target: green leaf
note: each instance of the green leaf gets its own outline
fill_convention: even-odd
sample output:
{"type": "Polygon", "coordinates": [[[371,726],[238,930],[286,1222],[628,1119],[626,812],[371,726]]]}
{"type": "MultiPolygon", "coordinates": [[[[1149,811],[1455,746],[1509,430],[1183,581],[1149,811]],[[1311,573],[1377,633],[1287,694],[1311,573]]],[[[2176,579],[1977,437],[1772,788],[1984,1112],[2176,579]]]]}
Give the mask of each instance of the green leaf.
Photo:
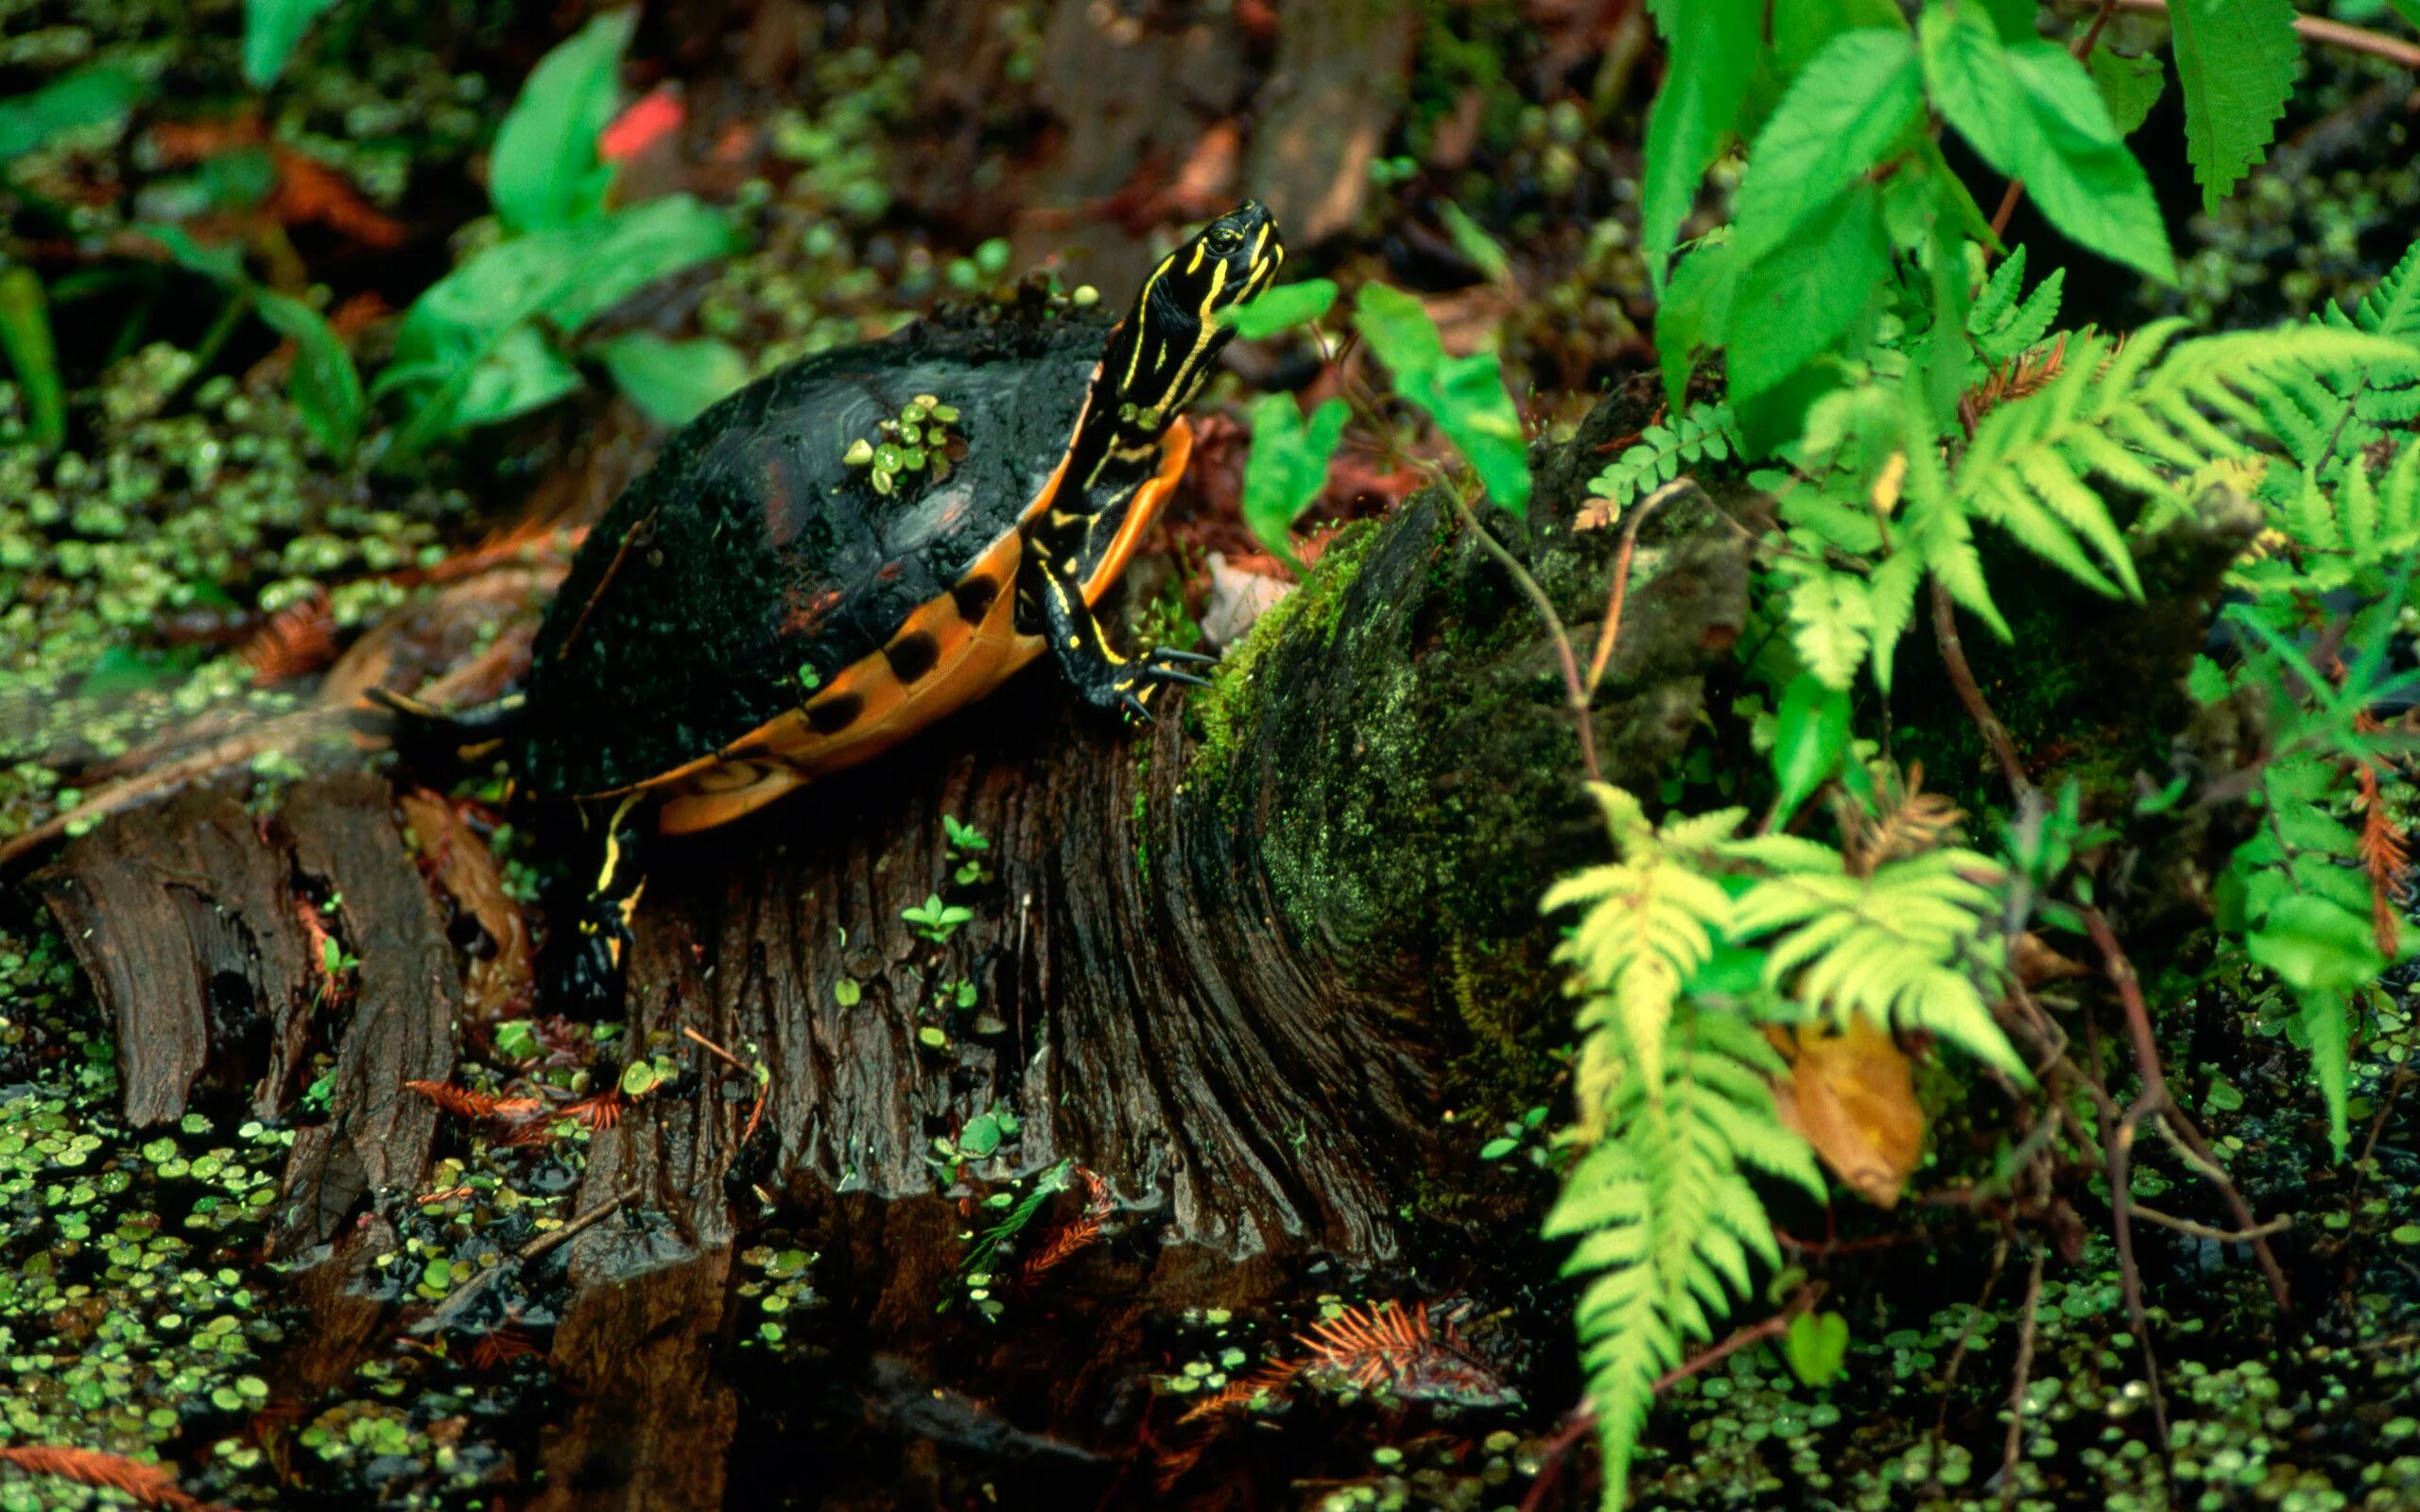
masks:
{"type": "Polygon", "coordinates": [[[56,350],[44,290],[33,269],[13,266],[0,272],[0,350],[26,397],[34,445],[44,454],[57,450],[66,439],[64,392],[56,361],[56,350]]]}
{"type": "Polygon", "coordinates": [[[684,425],[709,406],[745,384],[751,375],[747,359],[728,343],[710,338],[676,342],[648,332],[633,332],[602,343],[594,348],[623,392],[649,418],[667,426],[684,425]]]}
{"type": "Polygon", "coordinates": [[[1678,263],[1654,318],[1654,335],[1665,378],[1668,402],[1674,406],[1682,405],[1698,351],[1720,344],[1730,318],[1730,308],[1737,290],[1738,266],[1726,230],[1695,245],[1678,263]]]}
{"type": "Polygon", "coordinates": [[[2250,955],[2293,987],[2307,992],[2341,992],[2372,983],[2384,969],[2387,961],[2376,944],[2371,919],[2320,897],[2297,892],[2281,897],[2246,942],[2250,955]]]}
{"type": "Polygon", "coordinates": [[[511,330],[470,369],[459,387],[459,395],[442,414],[439,432],[472,428],[498,422],[539,409],[579,390],[582,384],[578,370],[548,344],[534,327],[524,325],[511,330]]]}
{"type": "Polygon", "coordinates": [[[693,266],[729,255],[737,244],[727,215],[686,194],[674,194],[617,211],[602,222],[603,235],[580,257],[544,311],[566,335],[654,282],[693,266]]]}
{"type": "Polygon", "coordinates": [[[597,157],[597,137],[614,116],[618,100],[620,66],[639,12],[633,6],[594,17],[582,30],[549,52],[531,73],[499,129],[490,160],[490,195],[507,230],[527,232],[572,226],[595,217],[602,211],[614,172],[597,157]]]}
{"type": "Polygon", "coordinates": [[[254,291],[257,309],[267,325],[296,344],[297,353],[289,378],[289,390],[304,422],[333,457],[348,457],[358,439],[368,408],[363,387],[349,350],[324,318],[302,301],[265,289],[254,291]]]}
{"type": "Polygon", "coordinates": [[[1734,215],[1736,255],[1753,261],[1791,240],[1801,226],[1877,164],[1918,119],[1922,107],[1919,68],[1913,42],[1904,31],[1879,28],[1848,32],[1832,40],[1799,74],[1754,141],[1734,215]]]}
{"type": "Polygon", "coordinates": [[[623,1067],[618,1079],[618,1087],[623,1095],[632,1098],[642,1097],[657,1084],[658,1077],[653,1066],[647,1060],[632,1060],[623,1067]]]}
{"type": "Polygon", "coordinates": [[[1507,1137],[1498,1137],[1484,1143],[1478,1153],[1478,1159],[1483,1161],[1496,1161],[1517,1150],[1520,1143],[1517,1139],[1507,1137]]]}
{"type": "Polygon", "coordinates": [[[2291,0],[2171,0],[2167,9],[2185,110],[2188,158],[2203,190],[2205,209],[2215,209],[2238,181],[2264,157],[2293,86],[2300,47],[2291,0]]]}
{"type": "Polygon", "coordinates": [[[1662,0],[1650,7],[1668,47],[1664,82],[1651,109],[1645,135],[1641,187],[1643,245],[1651,279],[1659,294],[1664,284],[1666,262],[1678,241],[1679,228],[1694,203],[1700,180],[1737,121],[1756,60],[1764,9],[1759,0],[1662,0]]]}
{"type": "Polygon", "coordinates": [[[1809,796],[1835,774],[1848,750],[1852,730],[1847,693],[1808,673],[1792,680],[1777,712],[1775,744],[1772,756],[1778,789],[1773,824],[1784,823],[1809,796]]]}
{"type": "Polygon", "coordinates": [[[1861,180],[1827,201],[1799,225],[1796,234],[1742,271],[1729,306],[1725,339],[1732,403],[1776,387],[1833,344],[1860,320],[1878,296],[1889,270],[1890,248],[1882,221],[1880,188],[1861,180]]]}
{"type": "Polygon", "coordinates": [[[243,43],[243,70],[247,82],[256,89],[266,89],[281,76],[292,53],[316,20],[336,4],[337,0],[246,0],[243,43]]]}
{"type": "Polygon", "coordinates": [[[1439,203],[1440,215],[1456,249],[1490,280],[1498,283],[1510,282],[1512,271],[1510,257],[1503,247],[1454,201],[1447,199],[1439,203]]]}
{"type": "Polygon", "coordinates": [[[2160,59],[2154,52],[2136,55],[2119,54],[2103,45],[2091,54],[2087,64],[2119,135],[2128,136],[2140,128],[2166,87],[2166,73],[2160,59]]]}
{"type": "Polygon", "coordinates": [[[2330,1138],[2335,1158],[2342,1161],[2349,1148],[2349,1115],[2351,1028],[2352,1008],[2344,994],[2330,990],[2314,990],[2300,995],[2298,1021],[2312,1055],[2314,1074],[2319,1083],[2329,1118],[2330,1138]]]}
{"type": "Polygon", "coordinates": [[[1335,302],[1339,288],[1332,280],[1316,278],[1271,287],[1246,304],[1228,306],[1219,316],[1245,340],[1262,339],[1295,326],[1314,321],[1324,316],[1335,302]]]}
{"type": "Polygon", "coordinates": [[[1980,8],[1934,5],[1922,19],[1922,47],[1927,89],[1932,103],[1990,165],[2004,175],[2022,178],[2046,217],[2078,244],[2166,283],[2174,282],[2173,264],[2160,213],[2142,170],[2125,145],[2092,78],[2066,50],[2044,41],[2003,44],[1980,8]]]}
{"type": "Polygon", "coordinates": [[[1804,1313],[1792,1318],[1783,1339],[1783,1355],[1799,1382],[1810,1387],[1822,1387],[1837,1378],[1843,1368],[1850,1332],[1845,1316],[1837,1313],[1815,1314],[1804,1313]]]}
{"type": "Polygon", "coordinates": [[[62,133],[123,119],[147,91],[149,85],[137,75],[116,66],[99,65],[77,69],[28,94],[0,100],[0,163],[41,148],[62,133]]]}
{"type": "Polygon", "coordinates": [[[1477,472],[1492,503],[1519,518],[1525,516],[1531,487],[1525,437],[1517,411],[1504,387],[1499,359],[1492,351],[1456,358],[1446,356],[1439,332],[1416,298],[1384,284],[1368,284],[1357,295],[1355,327],[1393,375],[1398,392],[1427,412],[1477,472]]]}
{"type": "Polygon", "coordinates": [[[1253,440],[1243,479],[1242,512],[1254,536],[1283,559],[1301,568],[1292,549],[1289,528],[1295,519],[1319,496],[1349,412],[1346,403],[1334,397],[1324,402],[1305,422],[1291,393],[1272,393],[1256,400],[1253,413],[1253,440]]]}

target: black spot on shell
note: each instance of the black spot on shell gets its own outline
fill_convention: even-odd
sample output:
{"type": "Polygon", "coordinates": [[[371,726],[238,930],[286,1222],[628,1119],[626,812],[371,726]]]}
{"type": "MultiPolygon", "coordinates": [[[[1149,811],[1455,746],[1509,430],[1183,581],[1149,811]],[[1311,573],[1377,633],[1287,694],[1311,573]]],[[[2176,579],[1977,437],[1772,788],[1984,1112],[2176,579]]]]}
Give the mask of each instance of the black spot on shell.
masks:
{"type": "Polygon", "coordinates": [[[856,694],[849,693],[827,697],[808,707],[805,712],[807,723],[814,731],[825,734],[834,733],[845,728],[856,719],[863,705],[863,697],[856,694]]]}
{"type": "Polygon", "coordinates": [[[961,580],[951,589],[952,599],[960,616],[970,624],[978,624],[998,595],[999,584],[988,576],[976,575],[961,580]]]}
{"type": "Polygon", "coordinates": [[[911,684],[932,669],[939,657],[938,643],[929,632],[920,630],[898,638],[884,648],[884,655],[896,678],[904,684],[911,684]]]}

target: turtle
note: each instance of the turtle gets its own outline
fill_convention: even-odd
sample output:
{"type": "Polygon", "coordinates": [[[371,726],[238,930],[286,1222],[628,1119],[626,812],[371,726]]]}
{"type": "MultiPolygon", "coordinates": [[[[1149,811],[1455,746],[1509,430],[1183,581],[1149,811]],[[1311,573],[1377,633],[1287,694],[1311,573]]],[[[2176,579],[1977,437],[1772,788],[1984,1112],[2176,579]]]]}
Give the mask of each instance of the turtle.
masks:
{"type": "Polygon", "coordinates": [[[1122,656],[1093,611],[1186,469],[1194,438],[1180,412],[1199,392],[1232,331],[1219,313],[1268,289],[1285,258],[1275,219],[1250,199],[1213,220],[1152,268],[1125,317],[1110,327],[1075,310],[924,319],[887,338],[811,353],[728,395],[680,430],[592,529],[540,625],[521,686],[489,705],[445,712],[386,690],[372,696],[402,722],[397,744],[435,745],[458,760],[504,761],[519,792],[606,813],[602,863],[582,909],[573,990],[612,989],[642,880],[637,848],[648,835],[690,833],[735,821],[826,773],[865,762],[994,689],[1047,649],[1076,693],[1094,705],[1149,715],[1148,696],[1161,684],[1202,682],[1190,667],[1213,659],[1163,646],[1122,656]]]}

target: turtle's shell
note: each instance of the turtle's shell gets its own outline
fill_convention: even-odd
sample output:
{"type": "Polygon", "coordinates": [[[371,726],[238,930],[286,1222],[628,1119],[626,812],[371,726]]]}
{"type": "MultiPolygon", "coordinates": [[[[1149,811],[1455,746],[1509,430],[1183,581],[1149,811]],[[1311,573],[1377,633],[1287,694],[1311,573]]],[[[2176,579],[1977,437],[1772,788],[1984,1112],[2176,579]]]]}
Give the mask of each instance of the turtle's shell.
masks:
{"type": "MultiPolygon", "coordinates": [[[[593,530],[536,637],[515,768],[541,793],[561,796],[666,788],[665,830],[699,829],[736,816],[822,770],[858,761],[991,688],[1043,647],[1013,624],[1021,531],[1051,501],[1108,329],[1088,319],[1027,318],[988,323],[918,324],[890,339],[817,353],[739,390],[691,422],[593,530]],[[956,407],[966,454],[939,483],[911,472],[886,496],[843,455],[920,395],[956,407]]],[[[1176,463],[1138,490],[1155,506],[1190,448],[1180,422],[1167,446],[1176,463]]],[[[1124,539],[1085,585],[1097,596],[1132,548],[1124,539]]]]}

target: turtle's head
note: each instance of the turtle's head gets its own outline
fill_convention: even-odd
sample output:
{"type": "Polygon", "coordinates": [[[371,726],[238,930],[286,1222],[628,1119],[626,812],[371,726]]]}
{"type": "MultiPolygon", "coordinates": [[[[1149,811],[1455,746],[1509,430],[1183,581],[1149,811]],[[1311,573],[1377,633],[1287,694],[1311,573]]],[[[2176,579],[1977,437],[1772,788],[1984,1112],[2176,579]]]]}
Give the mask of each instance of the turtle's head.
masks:
{"type": "Polygon", "coordinates": [[[1136,428],[1157,431],[1192,399],[1233,331],[1218,318],[1221,311],[1255,297],[1272,283],[1285,256],[1274,218],[1257,201],[1248,200],[1216,219],[1162,261],[1147,279],[1133,307],[1105,352],[1103,377],[1112,386],[1121,413],[1136,428]]]}

